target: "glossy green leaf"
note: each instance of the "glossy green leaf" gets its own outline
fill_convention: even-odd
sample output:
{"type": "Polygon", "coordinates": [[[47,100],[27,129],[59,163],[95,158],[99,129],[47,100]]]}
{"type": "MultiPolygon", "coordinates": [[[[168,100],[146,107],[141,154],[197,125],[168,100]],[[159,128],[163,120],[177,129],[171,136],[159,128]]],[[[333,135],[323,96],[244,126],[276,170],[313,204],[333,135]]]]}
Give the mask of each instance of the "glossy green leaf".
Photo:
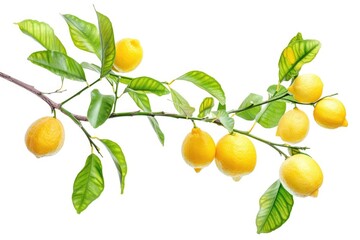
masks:
{"type": "Polygon", "coordinates": [[[100,57],[101,63],[101,70],[100,77],[103,77],[107,75],[111,70],[113,66],[114,61],[116,52],[115,47],[114,35],[113,31],[112,24],[108,17],[96,11],[97,16],[98,20],[98,26],[100,37],[101,59],[100,57]]]}
{"type": "Polygon", "coordinates": [[[135,78],[129,83],[128,88],[137,92],[148,93],[152,93],[157,95],[160,96],[164,95],[169,94],[169,90],[160,82],[156,80],[149,77],[137,77],[139,78],[135,78]]]}
{"type": "Polygon", "coordinates": [[[299,72],[304,64],[312,61],[316,56],[319,50],[321,45],[319,41],[315,40],[301,40],[293,41],[283,50],[283,51],[280,57],[278,65],[279,65],[279,80],[280,82],[284,80],[288,81],[299,74],[299,72]]]}
{"type": "Polygon", "coordinates": [[[278,179],[277,181],[270,186],[262,196],[259,202],[260,208],[256,218],[257,233],[268,233],[278,228],[284,224],[290,216],[291,211],[294,203],[293,197],[282,185],[278,179]]]}
{"type": "Polygon", "coordinates": [[[228,113],[224,110],[219,110],[215,112],[213,112],[218,120],[220,121],[223,126],[227,129],[229,133],[232,133],[233,131],[235,122],[233,118],[230,117],[228,113]]]}
{"type": "Polygon", "coordinates": [[[241,104],[238,109],[243,111],[241,111],[237,112],[236,115],[246,120],[254,120],[259,112],[261,111],[261,106],[251,107],[254,105],[261,103],[263,99],[264,98],[260,95],[252,93],[250,93],[244,100],[241,104]]]}
{"type": "MultiPolygon", "coordinates": [[[[87,69],[96,72],[100,74],[101,72],[101,68],[95,64],[90,63],[86,62],[82,62],[81,64],[84,69],[87,69]]],[[[115,74],[111,71],[110,73],[105,76],[106,78],[112,85],[117,83],[119,82],[123,82],[119,79],[121,79],[121,77],[115,74]]]]}
{"type": "Polygon", "coordinates": [[[109,117],[113,108],[114,102],[115,101],[114,96],[110,95],[104,95],[100,93],[98,89],[94,89],[91,93],[91,101],[87,112],[87,116],[88,120],[93,127],[96,128],[103,124],[109,117]]]}
{"type": "Polygon", "coordinates": [[[226,101],[225,94],[219,82],[212,77],[205,73],[200,71],[191,71],[175,79],[176,80],[183,80],[191,82],[200,88],[206,91],[211,95],[217,99],[222,105],[224,105],[226,101]]]}
{"type": "Polygon", "coordinates": [[[164,145],[165,138],[164,134],[161,129],[158,122],[155,117],[148,117],[149,120],[161,144],[164,145]]]}
{"type": "Polygon", "coordinates": [[[28,60],[35,64],[44,68],[62,77],[73,80],[82,81],[86,81],[85,73],[81,65],[73,59],[63,53],[54,51],[47,50],[45,51],[41,51],[32,53],[28,58],[28,60]]]}
{"type": "Polygon", "coordinates": [[[36,40],[39,43],[47,50],[60,52],[64,54],[66,54],[66,50],[65,48],[59,39],[55,34],[53,29],[46,23],[28,19],[21,22],[17,24],[22,32],[36,40]]]}
{"type": "Polygon", "coordinates": [[[183,116],[191,117],[195,110],[196,109],[190,106],[190,105],[184,97],[174,89],[170,89],[171,97],[172,97],[173,105],[180,115],[185,115],[183,116]]]}
{"type": "Polygon", "coordinates": [[[127,92],[129,95],[134,101],[138,107],[142,110],[146,112],[151,112],[151,107],[149,99],[147,95],[142,93],[135,92],[131,90],[128,90],[127,92]]]}
{"type": "Polygon", "coordinates": [[[256,120],[259,124],[265,128],[272,128],[277,126],[280,119],[285,112],[286,110],[286,103],[283,101],[275,101],[266,105],[258,115],[257,114],[256,120]]]}
{"type": "Polygon", "coordinates": [[[100,159],[94,154],[90,154],[87,159],[84,167],[78,174],[74,182],[73,189],[72,200],[74,207],[79,214],[86,209],[93,201],[99,197],[102,192],[104,188],[104,181],[102,171],[102,165],[100,159]]]}
{"type": "Polygon", "coordinates": [[[69,27],[70,35],[75,46],[80,49],[88,52],[95,53],[101,60],[101,55],[100,40],[99,33],[96,26],[93,24],[85,21],[73,15],[65,14],[63,16],[69,27]]]}
{"type": "Polygon", "coordinates": [[[107,139],[100,139],[101,142],[105,145],[111,156],[114,162],[118,172],[121,186],[121,194],[123,194],[125,185],[125,179],[127,172],[127,165],[125,157],[121,148],[117,143],[107,139]]]}
{"type": "Polygon", "coordinates": [[[207,116],[211,111],[214,106],[214,99],[211,97],[206,97],[202,102],[201,104],[200,104],[198,117],[201,118],[203,118],[207,116]]]}

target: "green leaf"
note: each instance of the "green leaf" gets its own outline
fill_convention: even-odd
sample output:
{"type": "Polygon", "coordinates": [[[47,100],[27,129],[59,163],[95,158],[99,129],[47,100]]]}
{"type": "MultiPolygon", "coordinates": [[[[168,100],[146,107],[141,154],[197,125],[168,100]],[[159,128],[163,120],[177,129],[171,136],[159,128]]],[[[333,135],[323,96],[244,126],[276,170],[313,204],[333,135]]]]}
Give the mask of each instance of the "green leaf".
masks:
{"type": "Polygon", "coordinates": [[[134,101],[138,107],[142,110],[146,112],[151,112],[151,107],[149,99],[147,95],[142,93],[138,93],[131,90],[128,90],[127,92],[129,95],[134,101]]]}
{"type": "Polygon", "coordinates": [[[264,98],[260,95],[252,93],[250,93],[244,100],[241,104],[238,109],[241,110],[245,110],[243,111],[237,112],[236,115],[246,120],[254,120],[259,112],[261,111],[261,106],[251,107],[252,106],[261,103],[263,99],[264,98]]]}
{"type": "Polygon", "coordinates": [[[290,216],[291,211],[294,203],[293,197],[282,185],[278,179],[277,181],[272,184],[261,197],[259,202],[260,208],[256,218],[257,233],[268,233],[278,228],[284,224],[290,216]]]}
{"type": "MultiPolygon", "coordinates": [[[[151,107],[149,99],[146,94],[144,94],[132,91],[133,90],[129,90],[127,91],[129,95],[134,101],[140,109],[146,112],[151,112],[151,107]]],[[[158,121],[154,118],[156,117],[149,116],[148,118],[161,144],[164,145],[164,141],[165,139],[164,134],[160,128],[158,121]]]]}
{"type": "Polygon", "coordinates": [[[75,16],[68,14],[63,15],[63,16],[68,25],[71,37],[73,42],[76,47],[82,50],[89,52],[94,53],[101,59],[101,55],[100,40],[99,33],[96,26],[93,24],[85,21],[75,16]]]}
{"type": "Polygon", "coordinates": [[[160,128],[159,124],[155,117],[148,117],[149,120],[161,144],[164,145],[165,138],[164,134],[160,128]]]}
{"type": "Polygon", "coordinates": [[[115,101],[114,96],[110,95],[102,95],[99,91],[98,89],[94,89],[91,93],[91,101],[87,112],[87,116],[88,120],[93,127],[96,128],[103,124],[109,117],[111,114],[112,109],[115,101]]]}
{"type": "Polygon", "coordinates": [[[206,91],[211,95],[217,99],[222,105],[225,105],[226,100],[224,91],[223,90],[219,82],[218,82],[212,77],[203,72],[199,71],[191,71],[175,79],[176,80],[183,80],[191,82],[200,88],[206,91]]]}
{"type": "Polygon", "coordinates": [[[80,81],[86,81],[85,73],[81,65],[73,59],[63,53],[54,51],[47,50],[45,51],[41,51],[32,53],[28,58],[28,60],[35,64],[44,68],[62,77],[69,79],[80,81]]]}
{"type": "Polygon", "coordinates": [[[259,124],[265,128],[272,128],[278,125],[278,123],[283,114],[285,113],[286,109],[286,103],[283,101],[279,100],[270,103],[266,105],[263,109],[257,116],[256,120],[259,124]]]}
{"type": "MultiPolygon", "coordinates": [[[[271,97],[279,96],[288,92],[288,90],[282,85],[279,86],[279,90],[278,88],[277,90],[278,86],[276,85],[272,85],[268,87],[267,91],[271,97]]],[[[292,95],[289,95],[281,99],[283,100],[287,100],[292,102],[296,101],[292,95]]]]}
{"type": "MultiPolygon", "coordinates": [[[[101,73],[101,68],[98,66],[94,64],[86,62],[82,62],[81,64],[84,69],[86,69],[99,73],[101,73]]],[[[123,79],[119,76],[115,74],[111,71],[110,73],[106,75],[106,79],[110,82],[111,85],[115,84],[113,83],[124,82],[120,80],[123,79]]]]}
{"type": "Polygon", "coordinates": [[[121,187],[121,194],[123,194],[125,185],[125,179],[127,172],[127,164],[125,158],[125,157],[121,148],[118,144],[110,140],[106,139],[100,139],[101,142],[105,145],[111,156],[116,166],[119,176],[121,187]]]}
{"type": "Polygon", "coordinates": [[[22,32],[36,40],[39,43],[47,50],[60,52],[64,54],[66,54],[66,52],[65,48],[59,39],[55,34],[53,29],[46,23],[28,19],[21,22],[17,24],[22,32]]]}
{"type": "Polygon", "coordinates": [[[319,41],[315,40],[292,40],[290,44],[284,49],[280,57],[278,65],[279,65],[279,80],[281,83],[284,79],[287,81],[298,75],[299,72],[304,64],[312,61],[316,56],[319,50],[321,45],[319,41]]]}
{"type": "Polygon", "coordinates": [[[97,16],[98,20],[98,25],[100,37],[101,56],[100,61],[101,59],[101,72],[100,77],[103,77],[107,75],[111,70],[113,66],[114,61],[116,52],[115,50],[115,46],[114,35],[112,26],[111,22],[108,17],[96,11],[97,16]]]}
{"type": "Polygon", "coordinates": [[[87,159],[84,167],[78,174],[74,182],[73,189],[72,200],[74,207],[79,214],[86,209],[93,201],[99,197],[102,192],[104,188],[104,181],[102,171],[102,167],[100,159],[94,154],[90,154],[87,159]]]}
{"type": "Polygon", "coordinates": [[[160,96],[164,95],[169,94],[169,90],[160,82],[156,80],[149,77],[137,77],[139,78],[135,78],[129,83],[128,88],[129,88],[137,92],[146,93],[152,93],[157,95],[160,96]]]}
{"type": "Polygon", "coordinates": [[[219,118],[219,120],[223,126],[227,129],[229,133],[232,133],[233,131],[234,126],[235,122],[234,119],[229,116],[229,115],[226,111],[222,109],[212,113],[216,114],[215,115],[218,120],[219,118]]]}
{"type": "Polygon", "coordinates": [[[208,115],[211,111],[214,105],[214,99],[212,97],[208,97],[204,99],[201,104],[199,108],[199,112],[198,116],[199,118],[203,118],[208,115]]]}
{"type": "Polygon", "coordinates": [[[183,96],[173,89],[170,89],[170,91],[174,107],[178,111],[180,115],[185,115],[183,116],[191,117],[195,110],[195,108],[191,107],[189,103],[187,101],[183,96]]]}

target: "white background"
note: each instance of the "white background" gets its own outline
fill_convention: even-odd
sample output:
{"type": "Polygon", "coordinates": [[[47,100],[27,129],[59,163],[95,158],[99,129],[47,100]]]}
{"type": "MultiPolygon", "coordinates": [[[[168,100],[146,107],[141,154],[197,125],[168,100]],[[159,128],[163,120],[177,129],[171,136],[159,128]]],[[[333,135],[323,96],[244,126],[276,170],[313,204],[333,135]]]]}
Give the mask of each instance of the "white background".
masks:
{"type": "MultiPolygon", "coordinates": [[[[60,14],[69,13],[96,24],[96,17],[93,6],[112,20],[116,40],[126,37],[139,38],[144,49],[144,57],[140,66],[127,76],[150,76],[161,81],[169,81],[190,70],[202,70],[214,77],[221,83],[226,94],[228,109],[235,109],[251,91],[266,96],[266,87],[277,82],[277,64],[281,51],[297,32],[302,32],[304,38],[321,40],[322,48],[314,61],[303,68],[301,73],[317,73],[324,82],[324,94],[337,93],[347,108],[349,127],[331,130],[321,128],[312,120],[312,106],[299,106],[310,115],[311,127],[308,137],[299,145],[310,147],[309,153],[323,168],[324,182],[317,198],[296,198],[290,219],[279,229],[269,234],[257,235],[255,221],[260,196],[278,177],[278,169],[283,159],[271,148],[254,140],[258,154],[257,167],[253,173],[236,182],[221,174],[214,163],[197,175],[183,160],[180,151],[181,142],[192,126],[190,121],[158,118],[166,138],[164,147],[159,143],[146,117],[113,119],[94,131],[86,122],[85,127],[94,135],[118,142],[126,155],[128,166],[125,194],[120,195],[118,177],[112,161],[103,148],[103,166],[105,188],[101,196],[78,216],[71,203],[72,184],[90,152],[87,140],[81,131],[63,114],[57,113],[66,128],[66,140],[63,148],[56,156],[38,159],[28,152],[24,143],[24,135],[28,126],[36,119],[51,114],[48,106],[34,95],[0,78],[1,135],[0,142],[0,239],[217,239],[273,239],[358,238],[359,193],[358,124],[358,107],[360,36],[360,15],[354,1],[220,1],[112,1],[108,0],[80,1],[11,0],[1,5],[0,12],[0,70],[45,92],[55,90],[60,84],[59,78],[27,61],[28,54],[43,49],[39,44],[23,34],[14,23],[27,19],[35,19],[49,23],[66,47],[70,56],[79,61],[98,62],[95,57],[73,47],[67,26],[60,14]]],[[[176,83],[172,86],[185,96],[193,106],[198,107],[205,94],[188,83],[176,83]]],[[[79,114],[86,114],[90,90],[65,106],[70,110],[79,114]]],[[[65,81],[66,93],[49,96],[59,102],[83,87],[82,83],[65,81]]],[[[173,111],[168,96],[151,98],[153,110],[173,111]]],[[[265,129],[257,125],[252,133],[275,142],[282,142],[275,136],[275,129],[265,129]]],[[[198,123],[199,127],[211,134],[216,142],[226,131],[222,128],[204,123],[198,123]]],[[[135,110],[136,106],[125,96],[119,102],[118,111],[135,110]]],[[[236,127],[247,131],[252,124],[236,118],[236,127]]],[[[106,93],[105,83],[97,86],[106,93]]],[[[96,77],[86,72],[90,81],[96,77]]]]}

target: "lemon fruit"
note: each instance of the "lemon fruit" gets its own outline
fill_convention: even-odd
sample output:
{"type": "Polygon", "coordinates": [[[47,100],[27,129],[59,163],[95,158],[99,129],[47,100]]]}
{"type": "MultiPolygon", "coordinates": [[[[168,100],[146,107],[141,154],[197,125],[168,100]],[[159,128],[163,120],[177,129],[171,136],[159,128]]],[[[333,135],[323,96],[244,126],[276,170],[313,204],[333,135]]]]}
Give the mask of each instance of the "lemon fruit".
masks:
{"type": "Polygon", "coordinates": [[[224,135],[219,141],[216,146],[215,162],[219,170],[226,175],[232,177],[235,181],[239,181],[241,177],[250,173],[253,171],[256,165],[256,150],[252,142],[245,136],[241,134],[235,133],[224,135]]]}
{"type": "Polygon", "coordinates": [[[200,172],[202,168],[207,166],[214,160],[215,154],[215,143],[211,136],[206,132],[195,126],[191,131],[191,132],[187,134],[182,144],[182,155],[185,161],[192,167],[193,167],[196,172],[200,172]]]}
{"type": "Polygon", "coordinates": [[[279,172],[280,180],[283,185],[290,193],[294,195],[303,197],[310,196],[316,197],[318,195],[318,191],[323,181],[323,174],[321,169],[317,162],[313,159],[307,155],[301,153],[292,156],[286,159],[282,164],[279,172]]]}
{"type": "Polygon", "coordinates": [[[319,125],[323,127],[332,129],[337,128],[343,126],[343,127],[347,127],[348,126],[348,122],[346,118],[346,111],[345,107],[341,101],[335,98],[331,97],[327,97],[323,99],[322,99],[317,103],[316,104],[314,109],[313,114],[315,120],[319,125]]]}
{"type": "Polygon", "coordinates": [[[306,74],[296,77],[295,79],[291,85],[289,86],[288,90],[293,96],[296,101],[303,103],[311,103],[316,101],[321,97],[323,89],[323,83],[319,76],[318,76],[314,74],[306,74]]]}
{"type": "Polygon", "coordinates": [[[288,111],[283,115],[279,121],[276,133],[276,135],[281,137],[282,140],[291,143],[297,143],[301,141],[306,137],[309,130],[309,119],[306,114],[306,113],[296,107],[293,109],[288,111]]]}
{"type": "Polygon", "coordinates": [[[114,68],[116,71],[123,72],[128,72],[134,70],[140,63],[142,59],[143,55],[143,51],[139,41],[137,39],[125,38],[116,43],[116,53],[114,63],[114,68]]]}
{"type": "Polygon", "coordinates": [[[25,135],[25,142],[27,147],[29,151],[39,158],[40,157],[52,155],[58,152],[62,148],[64,141],[64,129],[62,123],[57,119],[53,117],[42,117],[31,124],[27,131],[25,135]]]}

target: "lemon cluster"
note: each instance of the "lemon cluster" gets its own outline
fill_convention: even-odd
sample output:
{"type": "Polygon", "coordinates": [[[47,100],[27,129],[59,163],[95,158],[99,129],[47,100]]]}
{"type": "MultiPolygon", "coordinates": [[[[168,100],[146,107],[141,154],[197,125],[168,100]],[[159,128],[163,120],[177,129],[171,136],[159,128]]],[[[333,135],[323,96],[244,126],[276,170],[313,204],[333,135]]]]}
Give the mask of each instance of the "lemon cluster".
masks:
{"type": "MultiPolygon", "coordinates": [[[[323,91],[323,83],[319,76],[312,74],[306,74],[298,76],[294,79],[293,83],[289,86],[288,91],[299,104],[309,104],[314,105],[313,117],[317,124],[323,127],[332,129],[340,127],[346,127],[348,124],[346,117],[346,110],[342,102],[336,98],[332,97],[327,97],[320,99],[323,91]]],[[[284,141],[291,143],[297,143],[303,141],[308,133],[310,124],[309,119],[305,112],[296,107],[290,110],[283,115],[279,122],[276,134],[278,136],[284,141]]]]}
{"type": "MultiPolygon", "coordinates": [[[[319,76],[312,74],[306,74],[296,77],[288,89],[289,94],[290,92],[297,103],[304,104],[314,105],[313,116],[316,123],[324,128],[333,129],[340,127],[344,127],[349,126],[346,117],[346,110],[343,104],[339,99],[332,97],[321,98],[323,90],[323,83],[319,76]]],[[[314,159],[307,155],[300,153],[287,158],[281,165],[279,173],[281,183],[286,189],[294,195],[305,197],[310,196],[317,197],[319,189],[323,181],[323,174],[320,167],[314,159]]],[[[302,141],[306,137],[309,130],[309,119],[305,112],[301,110],[296,106],[283,115],[279,122],[276,135],[281,137],[282,140],[291,143],[297,143],[302,141]]]]}
{"type": "Polygon", "coordinates": [[[233,178],[235,181],[239,181],[241,177],[246,175],[252,172],[256,165],[256,150],[253,144],[248,137],[238,133],[226,134],[215,144],[213,138],[206,132],[197,127],[194,127],[189,134],[186,135],[182,145],[182,155],[186,163],[195,169],[196,172],[200,172],[201,169],[211,164],[214,159],[217,167],[222,173],[233,178]]]}

